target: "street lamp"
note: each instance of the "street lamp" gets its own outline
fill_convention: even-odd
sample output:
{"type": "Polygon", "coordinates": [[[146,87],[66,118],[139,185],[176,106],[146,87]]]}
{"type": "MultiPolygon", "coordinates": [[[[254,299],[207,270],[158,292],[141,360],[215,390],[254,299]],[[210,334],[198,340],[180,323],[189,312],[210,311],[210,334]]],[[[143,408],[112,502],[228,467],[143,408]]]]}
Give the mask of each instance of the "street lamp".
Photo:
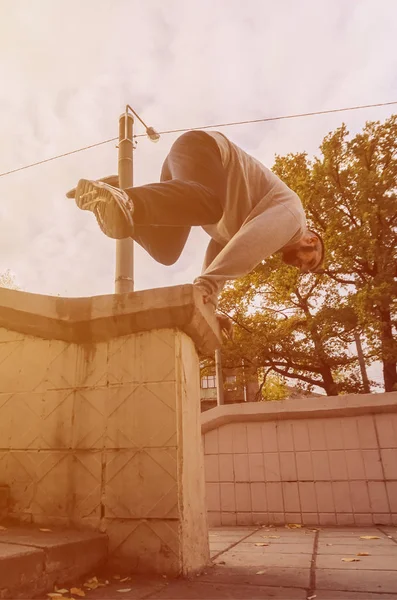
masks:
{"type": "MultiPolygon", "coordinates": [[[[160,134],[152,127],[148,127],[130,105],[126,105],[125,113],[120,116],[119,121],[118,169],[119,181],[120,189],[125,189],[133,186],[133,153],[134,147],[133,136],[134,116],[142,123],[146,130],[147,135],[151,141],[156,142],[160,139],[160,134]]],[[[115,293],[120,294],[134,291],[134,272],[133,253],[134,249],[132,237],[116,241],[116,262],[115,285],[115,293]]]]}

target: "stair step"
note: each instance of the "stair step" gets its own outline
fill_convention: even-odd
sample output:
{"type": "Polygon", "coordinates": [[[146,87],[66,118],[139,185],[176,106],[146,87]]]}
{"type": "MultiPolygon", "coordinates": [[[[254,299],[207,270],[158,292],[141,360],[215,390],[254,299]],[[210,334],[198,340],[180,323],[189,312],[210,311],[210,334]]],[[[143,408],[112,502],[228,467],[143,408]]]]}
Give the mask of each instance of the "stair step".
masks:
{"type": "Polygon", "coordinates": [[[38,595],[47,592],[53,592],[55,587],[61,587],[75,584],[81,577],[93,573],[105,564],[107,557],[107,536],[96,532],[59,529],[53,528],[49,531],[40,531],[39,527],[12,525],[8,524],[5,529],[0,529],[0,598],[33,598],[38,595]]]}

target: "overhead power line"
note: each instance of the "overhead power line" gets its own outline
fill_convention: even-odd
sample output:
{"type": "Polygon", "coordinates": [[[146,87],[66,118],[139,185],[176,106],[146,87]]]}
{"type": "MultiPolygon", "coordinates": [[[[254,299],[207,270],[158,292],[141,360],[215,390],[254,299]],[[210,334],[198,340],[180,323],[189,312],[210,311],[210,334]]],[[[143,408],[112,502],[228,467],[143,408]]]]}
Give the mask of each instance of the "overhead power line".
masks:
{"type": "MultiPolygon", "coordinates": [[[[199,130],[219,128],[250,124],[255,124],[283,120],[307,117],[342,112],[397,105],[397,101],[363,105],[303,113],[264,118],[207,125],[199,127],[185,128],[160,131],[160,135],[164,135],[176,133],[181,133],[193,130],[199,130]]],[[[6,172],[0,173],[0,177],[8,175],[55,160],[118,140],[118,136],[83,147],[30,164],[6,172]]],[[[147,133],[134,135],[134,138],[145,137],[147,133]]]]}

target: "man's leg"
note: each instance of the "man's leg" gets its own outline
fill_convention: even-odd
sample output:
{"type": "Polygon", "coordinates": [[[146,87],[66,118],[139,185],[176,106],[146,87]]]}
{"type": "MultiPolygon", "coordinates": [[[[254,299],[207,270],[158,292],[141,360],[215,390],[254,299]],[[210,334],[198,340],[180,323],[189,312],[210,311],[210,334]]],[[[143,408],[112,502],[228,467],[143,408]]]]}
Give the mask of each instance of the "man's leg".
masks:
{"type": "Polygon", "coordinates": [[[132,188],[125,190],[134,205],[134,223],[141,225],[190,226],[200,226],[215,223],[221,219],[223,209],[226,183],[226,179],[218,146],[211,136],[201,131],[190,131],[179,137],[173,145],[163,167],[161,182],[132,188]]]}
{"type": "Polygon", "coordinates": [[[218,147],[212,138],[203,132],[188,132],[179,138],[172,147],[164,163],[159,184],[152,184],[126,190],[134,205],[134,219],[135,225],[132,237],[157,261],[170,266],[178,259],[184,247],[190,232],[191,225],[204,225],[217,222],[221,218],[223,201],[225,190],[225,176],[218,147]],[[168,223],[176,224],[176,222],[182,225],[175,227],[168,223]]]}
{"type": "MultiPolygon", "coordinates": [[[[156,259],[164,264],[172,264],[176,261],[183,249],[192,225],[206,225],[217,222],[222,216],[226,183],[226,178],[217,144],[208,134],[198,131],[191,131],[183,135],[174,143],[164,164],[160,183],[131,188],[122,192],[116,189],[114,194],[109,186],[104,186],[103,191],[94,184],[92,192],[83,182],[84,200],[76,194],[76,202],[80,208],[93,210],[103,231],[112,237],[125,237],[129,234],[156,259]],[[134,228],[133,232],[126,222],[123,214],[132,200],[134,228]],[[101,202],[101,195],[106,195],[105,201],[101,202]],[[110,202],[113,195],[118,202],[110,202]],[[122,235],[117,235],[118,227],[122,235]]],[[[72,198],[76,193],[72,191],[68,196],[72,198]]]]}

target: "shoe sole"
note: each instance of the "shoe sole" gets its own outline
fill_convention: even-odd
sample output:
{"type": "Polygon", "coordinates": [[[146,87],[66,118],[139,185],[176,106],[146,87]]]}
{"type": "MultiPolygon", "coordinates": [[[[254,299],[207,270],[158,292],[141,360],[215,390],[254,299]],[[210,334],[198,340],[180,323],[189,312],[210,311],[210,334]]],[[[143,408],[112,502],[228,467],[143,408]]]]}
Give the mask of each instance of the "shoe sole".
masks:
{"type": "MultiPolygon", "coordinates": [[[[114,187],[119,188],[119,179],[118,175],[111,175],[113,176],[108,176],[100,179],[97,181],[105,183],[114,187]]],[[[77,188],[76,187],[66,192],[66,197],[71,199],[75,198],[77,188]]]]}
{"type": "Polygon", "coordinates": [[[79,181],[75,194],[75,201],[78,207],[82,210],[88,210],[93,212],[102,231],[109,237],[116,239],[124,239],[132,236],[133,230],[133,221],[132,217],[133,209],[133,205],[130,199],[119,190],[102,182],[95,182],[83,179],[79,181]]]}

